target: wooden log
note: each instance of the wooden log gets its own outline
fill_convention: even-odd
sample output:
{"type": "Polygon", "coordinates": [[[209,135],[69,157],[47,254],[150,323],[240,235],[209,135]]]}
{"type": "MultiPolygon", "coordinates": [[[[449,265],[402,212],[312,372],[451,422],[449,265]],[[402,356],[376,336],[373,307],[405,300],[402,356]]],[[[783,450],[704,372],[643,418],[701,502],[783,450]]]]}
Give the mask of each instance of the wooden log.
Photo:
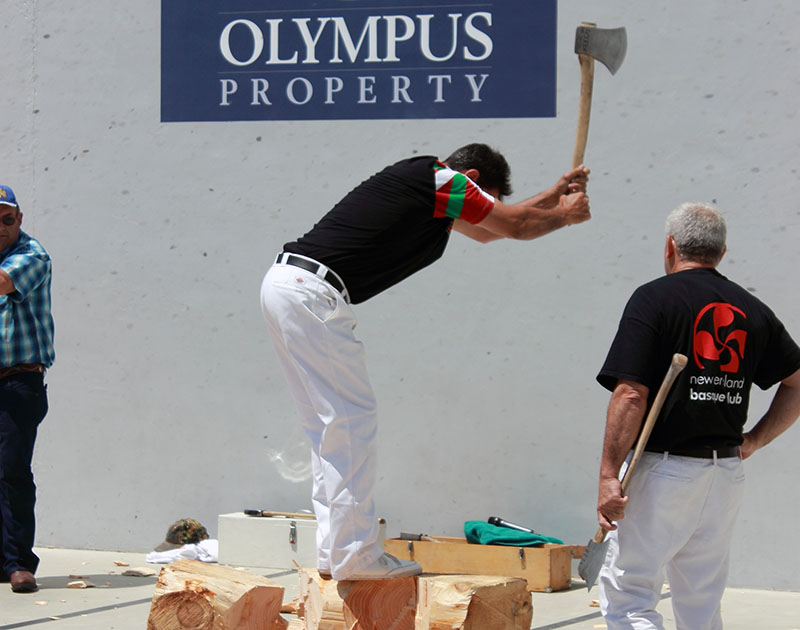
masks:
{"type": "Polygon", "coordinates": [[[415,630],[528,630],[531,626],[533,611],[530,594],[525,580],[521,578],[463,575],[423,575],[418,578],[418,600],[415,630]]]}
{"type": "Polygon", "coordinates": [[[147,630],[286,630],[289,624],[279,613],[283,598],[284,590],[282,586],[264,577],[223,566],[192,560],[179,560],[164,567],[158,577],[147,625],[147,630]]]}
{"type": "Polygon", "coordinates": [[[530,594],[524,579],[518,578],[463,575],[427,575],[386,580],[345,581],[323,580],[315,569],[300,569],[300,593],[306,630],[527,630],[531,624],[533,613],[530,594]]]}
{"type": "Polygon", "coordinates": [[[416,599],[415,579],[410,577],[388,580],[338,581],[321,578],[316,570],[303,568],[299,570],[300,582],[300,598],[305,617],[306,630],[413,630],[416,599]]]}
{"type": "Polygon", "coordinates": [[[335,590],[337,582],[330,580],[323,580],[315,569],[299,568],[299,593],[300,605],[306,628],[321,628],[325,630],[344,630],[344,619],[342,610],[343,602],[336,594],[335,590]],[[328,589],[334,589],[329,594],[328,589]]]}

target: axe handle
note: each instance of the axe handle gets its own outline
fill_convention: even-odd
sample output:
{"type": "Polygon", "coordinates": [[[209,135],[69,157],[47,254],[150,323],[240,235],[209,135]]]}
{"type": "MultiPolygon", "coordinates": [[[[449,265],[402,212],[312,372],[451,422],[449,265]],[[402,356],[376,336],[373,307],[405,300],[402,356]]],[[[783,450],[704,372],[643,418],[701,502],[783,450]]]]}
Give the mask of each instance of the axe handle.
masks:
{"type": "MultiPolygon", "coordinates": [[[[634,471],[638,464],[657,418],[662,408],[669,391],[677,377],[687,364],[688,359],[684,354],[674,353],[669,368],[663,380],[648,414],[636,444],[633,455],[627,467],[621,483],[623,496],[634,471]]],[[[600,527],[593,540],[598,543],[603,542],[607,533],[605,529],[600,527]]]]}
{"type": "Polygon", "coordinates": [[[588,135],[592,101],[594,73],[594,58],[588,55],[578,54],[581,72],[581,79],[580,98],[577,131],[572,165],[573,169],[583,164],[588,135]]]}

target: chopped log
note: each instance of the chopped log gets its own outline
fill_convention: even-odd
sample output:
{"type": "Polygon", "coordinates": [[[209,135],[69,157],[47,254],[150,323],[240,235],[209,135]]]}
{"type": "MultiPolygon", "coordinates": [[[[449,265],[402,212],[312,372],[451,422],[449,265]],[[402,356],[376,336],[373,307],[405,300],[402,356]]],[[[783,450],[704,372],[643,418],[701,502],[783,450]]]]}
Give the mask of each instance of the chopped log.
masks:
{"type": "Polygon", "coordinates": [[[279,613],[283,598],[284,590],[282,586],[264,577],[226,567],[193,560],[180,560],[166,566],[162,569],[157,581],[147,625],[148,630],[286,630],[288,623],[279,613]]]}
{"type": "Polygon", "coordinates": [[[316,570],[302,568],[300,572],[300,598],[303,604],[307,630],[414,630],[414,621],[416,601],[416,587],[414,577],[397,578],[389,580],[338,581],[321,578],[316,570]]]}
{"type": "Polygon", "coordinates": [[[517,630],[530,628],[533,616],[531,597],[525,580],[521,578],[463,575],[423,575],[418,578],[418,602],[416,620],[416,630],[517,630]]]}
{"type": "Polygon", "coordinates": [[[300,584],[300,600],[304,608],[306,630],[524,630],[530,629],[533,613],[530,596],[525,579],[519,578],[461,575],[427,575],[386,580],[338,581],[322,579],[316,570],[303,568],[299,570],[300,584]]]}

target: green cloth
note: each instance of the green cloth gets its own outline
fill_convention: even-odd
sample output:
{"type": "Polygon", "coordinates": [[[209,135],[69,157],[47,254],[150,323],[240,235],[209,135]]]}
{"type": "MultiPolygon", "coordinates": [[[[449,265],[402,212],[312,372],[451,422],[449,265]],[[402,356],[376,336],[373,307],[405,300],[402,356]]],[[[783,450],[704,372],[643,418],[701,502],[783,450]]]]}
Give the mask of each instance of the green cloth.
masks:
{"type": "Polygon", "coordinates": [[[525,547],[542,545],[546,543],[559,544],[565,544],[561,540],[539,534],[534,534],[496,525],[483,521],[466,521],[464,525],[465,535],[469,543],[489,545],[499,545],[525,547]]]}

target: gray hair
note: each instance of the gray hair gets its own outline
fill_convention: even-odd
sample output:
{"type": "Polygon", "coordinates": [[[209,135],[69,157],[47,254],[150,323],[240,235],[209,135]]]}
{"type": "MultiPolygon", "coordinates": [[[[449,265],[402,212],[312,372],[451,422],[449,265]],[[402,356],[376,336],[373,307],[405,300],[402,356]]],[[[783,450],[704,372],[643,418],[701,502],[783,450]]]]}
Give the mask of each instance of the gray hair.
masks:
{"type": "Polygon", "coordinates": [[[715,266],[719,263],[725,251],[727,230],[725,221],[721,214],[710,204],[698,202],[688,202],[680,205],[669,214],[666,221],[666,234],[673,237],[675,241],[677,252],[682,259],[715,266]]]}

